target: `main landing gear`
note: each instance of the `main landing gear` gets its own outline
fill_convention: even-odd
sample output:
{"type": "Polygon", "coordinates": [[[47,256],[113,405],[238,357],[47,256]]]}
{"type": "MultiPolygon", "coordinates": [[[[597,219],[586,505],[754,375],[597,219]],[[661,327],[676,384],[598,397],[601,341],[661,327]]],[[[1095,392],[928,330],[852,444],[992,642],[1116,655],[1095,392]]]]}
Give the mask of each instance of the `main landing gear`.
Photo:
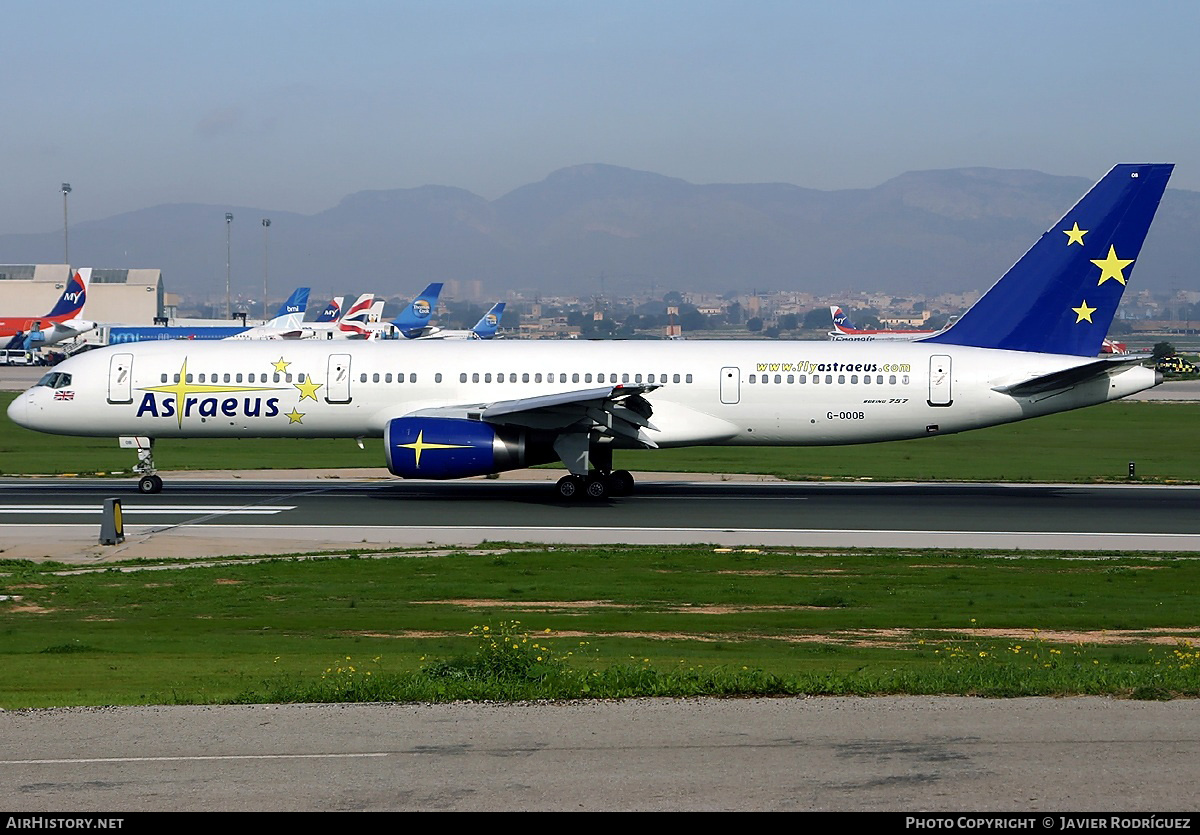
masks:
{"type": "Polygon", "coordinates": [[[599,501],[610,497],[627,496],[633,492],[635,485],[634,477],[628,471],[620,470],[609,473],[592,470],[587,476],[573,475],[565,476],[557,482],[556,488],[560,497],[569,500],[585,499],[599,501]]]}

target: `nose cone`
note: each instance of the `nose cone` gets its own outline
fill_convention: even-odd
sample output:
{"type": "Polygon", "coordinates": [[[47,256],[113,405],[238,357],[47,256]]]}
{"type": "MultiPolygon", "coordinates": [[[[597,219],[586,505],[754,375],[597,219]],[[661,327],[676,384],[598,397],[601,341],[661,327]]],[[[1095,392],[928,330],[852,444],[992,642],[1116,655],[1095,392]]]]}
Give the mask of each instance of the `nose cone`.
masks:
{"type": "Polygon", "coordinates": [[[31,428],[28,424],[28,404],[29,392],[24,392],[14,398],[7,410],[8,418],[16,424],[25,428],[31,428]]]}

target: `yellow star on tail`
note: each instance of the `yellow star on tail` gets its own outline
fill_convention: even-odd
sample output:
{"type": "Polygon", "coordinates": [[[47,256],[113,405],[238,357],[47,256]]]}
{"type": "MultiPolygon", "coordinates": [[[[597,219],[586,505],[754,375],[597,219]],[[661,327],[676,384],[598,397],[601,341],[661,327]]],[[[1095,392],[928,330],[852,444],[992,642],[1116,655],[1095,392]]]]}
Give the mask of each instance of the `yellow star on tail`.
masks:
{"type": "Polygon", "coordinates": [[[1076,222],[1071,230],[1063,230],[1064,234],[1066,234],[1068,238],[1067,245],[1077,244],[1082,245],[1084,244],[1083,236],[1087,234],[1088,230],[1081,230],[1076,222]]]}
{"type": "Polygon", "coordinates": [[[1103,285],[1106,280],[1114,279],[1123,285],[1127,284],[1122,269],[1133,263],[1133,259],[1119,259],[1115,252],[1115,247],[1110,245],[1108,256],[1104,259],[1090,259],[1092,263],[1101,269],[1101,275],[1098,285],[1103,285]]]}
{"type": "Polygon", "coordinates": [[[1086,300],[1083,300],[1080,307],[1072,308],[1073,311],[1077,313],[1077,317],[1076,324],[1085,321],[1092,323],[1091,314],[1096,311],[1097,308],[1088,306],[1086,300]]]}

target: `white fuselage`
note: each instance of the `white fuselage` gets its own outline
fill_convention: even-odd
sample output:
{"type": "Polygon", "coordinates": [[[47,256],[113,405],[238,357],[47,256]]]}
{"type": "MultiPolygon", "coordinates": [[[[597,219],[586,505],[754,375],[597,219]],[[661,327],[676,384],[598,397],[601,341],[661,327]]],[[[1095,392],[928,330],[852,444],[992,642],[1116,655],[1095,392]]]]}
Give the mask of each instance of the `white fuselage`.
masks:
{"type": "Polygon", "coordinates": [[[1059,391],[1018,398],[992,389],[1088,362],[1079,357],[903,342],[890,343],[641,341],[413,341],[399,342],[302,340],[293,342],[142,343],[93,351],[62,362],[52,373],[66,376],[18,395],[8,413],[19,425],[57,434],[150,437],[379,437],[389,421],[422,410],[472,407],[623,383],[658,386],[644,396],[654,410],[644,435],[660,447],[699,445],[824,445],[882,441],[951,433],[1106,402],[1154,386],[1155,372],[1142,366],[1124,366],[1098,378],[1059,391]]]}

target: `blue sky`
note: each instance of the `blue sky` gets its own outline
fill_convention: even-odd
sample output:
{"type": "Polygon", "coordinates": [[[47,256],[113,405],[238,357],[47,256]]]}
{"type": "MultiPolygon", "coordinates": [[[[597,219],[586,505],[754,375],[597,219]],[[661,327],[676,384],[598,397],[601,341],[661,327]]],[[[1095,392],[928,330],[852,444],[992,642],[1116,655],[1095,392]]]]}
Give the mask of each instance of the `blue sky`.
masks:
{"type": "Polygon", "coordinates": [[[1116,162],[1167,161],[1178,163],[1172,186],[1200,190],[1200,47],[1200,2],[896,0],[834,3],[679,0],[340,2],[123,2],[2,0],[5,49],[0,64],[0,171],[0,233],[53,231],[62,227],[61,182],[71,182],[70,216],[72,224],[163,203],[190,202],[313,214],[355,191],[436,184],[461,187],[491,199],[567,165],[598,162],[643,169],[696,182],[787,182],[820,189],[871,187],[908,170],[970,166],[1032,169],[1095,180],[1116,162]]]}

